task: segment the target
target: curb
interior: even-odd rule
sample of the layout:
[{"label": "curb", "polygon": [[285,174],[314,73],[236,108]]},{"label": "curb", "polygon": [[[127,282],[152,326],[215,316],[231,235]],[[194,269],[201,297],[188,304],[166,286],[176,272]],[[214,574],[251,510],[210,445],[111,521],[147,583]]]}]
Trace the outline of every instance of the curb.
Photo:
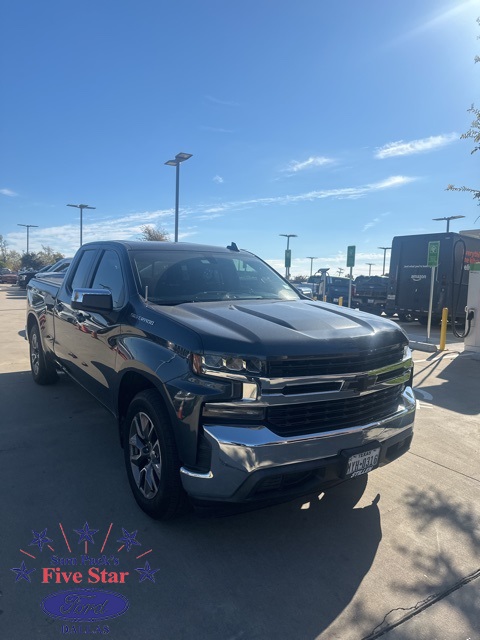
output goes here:
[{"label": "curb", "polygon": [[409,341],[409,344],[412,349],[414,349],[429,352],[433,352],[431,353],[437,352],[438,348],[435,344],[417,341]]}]

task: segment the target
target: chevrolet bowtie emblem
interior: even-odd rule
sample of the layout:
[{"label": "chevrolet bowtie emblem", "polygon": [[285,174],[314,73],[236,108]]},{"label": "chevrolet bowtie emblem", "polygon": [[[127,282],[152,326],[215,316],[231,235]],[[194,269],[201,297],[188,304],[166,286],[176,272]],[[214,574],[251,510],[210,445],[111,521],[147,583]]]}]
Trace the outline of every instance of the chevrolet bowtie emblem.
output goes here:
[{"label": "chevrolet bowtie emblem", "polygon": [[359,392],[363,392],[374,386],[377,380],[377,376],[371,376],[365,375],[363,376],[359,376],[356,380],[354,384],[355,391]]}]

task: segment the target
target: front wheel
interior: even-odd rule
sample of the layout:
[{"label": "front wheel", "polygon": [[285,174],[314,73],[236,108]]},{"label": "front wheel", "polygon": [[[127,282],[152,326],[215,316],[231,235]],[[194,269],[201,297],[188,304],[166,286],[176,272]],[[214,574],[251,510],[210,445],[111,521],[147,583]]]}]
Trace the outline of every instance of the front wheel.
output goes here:
[{"label": "front wheel", "polygon": [[128,479],[136,501],[147,514],[156,519],[170,519],[183,511],[186,503],[186,495],[183,489],[180,477],[180,463],[172,427],[157,391],[149,389],[138,393],[129,406],[125,422],[124,439],[124,454]]},{"label": "front wheel", "polygon": [[54,365],[47,360],[41,343],[40,335],[38,326],[35,324],[31,329],[29,335],[30,360],[32,376],[35,382],[40,385],[46,385],[54,383],[58,379],[58,375]]}]

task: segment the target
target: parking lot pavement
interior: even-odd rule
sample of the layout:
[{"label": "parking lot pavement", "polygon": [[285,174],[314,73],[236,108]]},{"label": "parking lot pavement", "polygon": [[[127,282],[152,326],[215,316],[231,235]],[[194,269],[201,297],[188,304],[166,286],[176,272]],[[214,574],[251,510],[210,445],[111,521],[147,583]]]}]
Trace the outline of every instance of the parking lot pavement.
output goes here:
[{"label": "parking lot pavement", "polygon": [[[114,419],[79,387],[63,376],[56,386],[36,387],[29,373],[28,346],[23,337],[25,293],[7,285],[0,285],[0,477],[3,495],[0,504],[0,573],[2,584],[0,638],[26,639],[101,634],[117,639],[241,639],[402,640],[475,640],[479,638],[480,533],[479,466],[480,363],[455,348],[437,355],[414,351],[418,412],[412,450],[391,465],[321,495],[234,516],[200,518],[192,513],[168,524],[153,521],[140,511],[130,494]],[[129,610],[98,628],[50,617],[40,605],[49,595],[72,588],[76,597],[89,598],[81,589],[96,587],[129,600]]]}]

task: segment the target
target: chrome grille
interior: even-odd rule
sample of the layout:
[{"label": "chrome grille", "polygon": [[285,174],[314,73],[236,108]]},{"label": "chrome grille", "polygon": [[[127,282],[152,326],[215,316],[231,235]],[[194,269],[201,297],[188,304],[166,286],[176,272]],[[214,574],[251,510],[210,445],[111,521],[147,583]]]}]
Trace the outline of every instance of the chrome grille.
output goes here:
[{"label": "chrome grille", "polygon": [[271,378],[286,377],[284,378],[337,374],[345,374],[369,371],[392,365],[397,362],[401,362],[403,357],[404,345],[395,345],[391,347],[379,348],[335,356],[289,358],[267,361],[267,377]]}]

